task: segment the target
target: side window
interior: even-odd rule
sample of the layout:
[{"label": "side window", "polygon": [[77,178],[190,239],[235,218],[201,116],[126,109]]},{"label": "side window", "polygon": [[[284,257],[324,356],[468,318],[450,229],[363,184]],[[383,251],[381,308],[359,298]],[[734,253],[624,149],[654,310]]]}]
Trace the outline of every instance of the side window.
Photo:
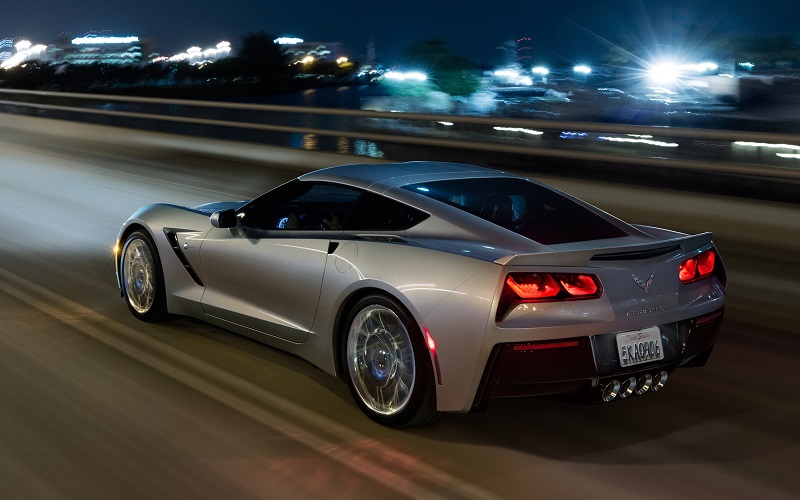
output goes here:
[{"label": "side window", "polygon": [[365,192],[349,216],[344,222],[344,229],[352,231],[396,231],[408,229],[429,217],[426,213],[397,201],[373,193]]},{"label": "side window", "polygon": [[238,214],[243,226],[266,230],[341,230],[343,221],[356,203],[362,193],[358,190],[333,184],[295,181],[269,192],[242,208]]}]

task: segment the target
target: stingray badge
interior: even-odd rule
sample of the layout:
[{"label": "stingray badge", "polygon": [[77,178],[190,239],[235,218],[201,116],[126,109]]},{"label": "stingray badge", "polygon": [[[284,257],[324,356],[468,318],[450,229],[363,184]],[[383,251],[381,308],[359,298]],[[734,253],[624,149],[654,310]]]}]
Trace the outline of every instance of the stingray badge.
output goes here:
[{"label": "stingray badge", "polygon": [[648,281],[644,281],[634,274],[632,274],[633,279],[637,285],[641,288],[647,293],[652,284],[654,280],[655,273],[653,271],[647,280]]}]

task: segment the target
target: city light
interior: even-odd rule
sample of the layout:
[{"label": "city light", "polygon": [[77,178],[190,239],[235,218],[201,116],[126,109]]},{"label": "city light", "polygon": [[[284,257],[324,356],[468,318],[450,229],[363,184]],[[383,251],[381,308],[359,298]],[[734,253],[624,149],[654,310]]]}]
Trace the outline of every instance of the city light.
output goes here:
[{"label": "city light", "polygon": [[506,78],[513,79],[519,78],[520,74],[517,70],[509,69],[502,69],[494,71],[494,75],[500,77]]},{"label": "city light", "polygon": [[349,61],[347,57],[339,57],[336,61],[337,64],[341,66]]},{"label": "city light", "polygon": [[583,65],[578,65],[573,68],[573,72],[583,75],[587,75],[591,74],[592,70],[589,66]]},{"label": "city light", "polygon": [[507,85],[516,85],[529,86],[533,84],[533,79],[529,76],[520,74],[519,70],[512,68],[505,68],[494,71],[493,75],[502,81],[500,82]]},{"label": "city light", "polygon": [[679,76],[678,65],[666,63],[664,64],[659,64],[651,67],[648,72],[649,79],[654,82],[663,83],[670,83],[676,81]]},{"label": "city light", "polygon": [[274,38],[274,43],[281,45],[293,45],[303,43],[304,41],[303,39],[295,37],[280,37],[275,39]]},{"label": "city light", "polygon": [[712,72],[717,71],[718,65],[712,62],[706,62],[679,64],[672,62],[665,62],[651,65],[647,71],[648,77],[652,82],[663,85],[673,83],[682,79],[696,77]]},{"label": "city light", "polygon": [[139,42],[139,38],[135,36],[121,37],[102,37],[94,35],[88,35],[83,37],[79,37],[72,40],[73,45],[96,44],[127,44]]},{"label": "city light", "polygon": [[531,72],[537,75],[544,76],[545,76],[549,74],[549,69],[545,67],[541,66],[539,66],[532,68]]},{"label": "city light", "polygon": [[414,71],[404,72],[391,70],[386,72],[383,76],[389,80],[400,81],[414,81],[421,82],[427,80],[427,75],[421,72]]},{"label": "city light", "polygon": [[32,45],[32,43],[26,40],[23,40],[14,45],[18,52],[5,60],[0,64],[0,68],[7,69],[20,65],[26,61],[33,59],[42,57],[46,53],[47,47],[42,44]]},{"label": "city light", "polygon": [[198,46],[193,46],[189,48],[185,52],[174,55],[168,58],[160,57],[152,60],[154,62],[161,62],[166,61],[177,62],[186,61],[192,64],[200,64],[213,61],[230,56],[231,50],[230,42],[222,41],[216,44],[215,48],[202,49]]}]

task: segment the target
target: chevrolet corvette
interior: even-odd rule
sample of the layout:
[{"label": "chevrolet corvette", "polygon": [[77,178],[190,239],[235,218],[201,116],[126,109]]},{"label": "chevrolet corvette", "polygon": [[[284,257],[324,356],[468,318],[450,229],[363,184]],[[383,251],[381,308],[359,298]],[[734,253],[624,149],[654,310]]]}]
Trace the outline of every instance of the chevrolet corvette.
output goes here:
[{"label": "chevrolet corvette", "polygon": [[522,396],[568,397],[587,402],[610,402],[661,391],[676,367],[704,366],[716,342],[726,299],[726,272],[710,233],[691,235],[650,226],[627,223],[570,195],[525,178],[481,167],[437,162],[347,165],[310,172],[247,201],[210,203],[193,208],[158,203],[138,209],[121,227],[115,248],[116,277],[120,293],[132,314],[143,321],[160,321],[177,315],[197,318],[296,355],[346,382],[356,403],[367,416],[384,425],[400,427],[433,421],[443,412],[463,413],[484,409],[492,398]]}]

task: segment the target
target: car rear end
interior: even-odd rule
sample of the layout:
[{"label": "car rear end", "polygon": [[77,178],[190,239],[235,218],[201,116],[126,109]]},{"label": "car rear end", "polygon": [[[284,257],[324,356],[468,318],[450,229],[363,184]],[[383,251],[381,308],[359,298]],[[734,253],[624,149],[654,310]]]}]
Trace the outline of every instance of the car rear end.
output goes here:
[{"label": "car rear end", "polygon": [[661,390],[674,369],[680,366],[703,366],[713,348],[723,314],[726,282],[724,266],[708,233],[628,248],[602,248],[553,256],[552,263],[540,255],[514,257],[505,264],[498,289],[493,321],[487,330],[486,339],[491,348],[473,403],[473,409],[484,408],[491,397],[541,395],[567,395],[587,401],[605,402]]}]

